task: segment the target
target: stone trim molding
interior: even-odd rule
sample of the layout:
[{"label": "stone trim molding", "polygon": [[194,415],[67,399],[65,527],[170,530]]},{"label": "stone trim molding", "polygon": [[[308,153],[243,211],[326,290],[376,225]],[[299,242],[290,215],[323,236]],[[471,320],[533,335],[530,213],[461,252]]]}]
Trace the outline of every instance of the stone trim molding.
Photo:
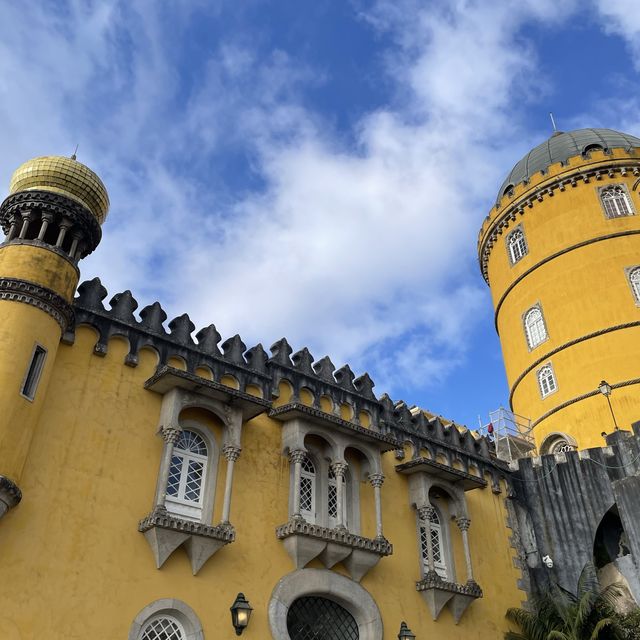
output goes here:
[{"label": "stone trim molding", "polygon": [[483,591],[475,581],[469,580],[465,584],[461,584],[444,580],[436,572],[429,572],[424,578],[416,583],[416,589],[421,595],[429,607],[434,620],[437,620],[444,607],[448,604],[456,624],[458,624],[465,611],[474,600],[483,597]]},{"label": "stone trim molding", "polygon": [[287,613],[294,601],[301,597],[308,596],[326,597],[343,607],[353,616],[357,623],[360,640],[383,640],[383,624],[379,609],[371,595],[359,584],[344,576],[331,571],[319,569],[299,569],[281,578],[272,592],[268,607],[268,615],[271,634],[274,640],[290,639],[287,627]]},{"label": "stone trim molding", "polygon": [[612,326],[585,335],[564,343],[537,359],[522,372],[515,380],[510,390],[509,399],[510,406],[512,406],[513,397],[517,388],[524,378],[527,375],[537,367],[542,364],[556,354],[567,348],[588,340],[608,333],[633,327],[640,326],[640,321],[634,321]]},{"label": "stone trim molding", "polygon": [[180,600],[169,598],[164,598],[155,601],[143,608],[135,618],[129,631],[128,640],[139,640],[140,635],[145,625],[150,619],[163,614],[177,618],[182,624],[186,632],[186,640],[204,640],[204,636],[202,626],[199,619],[191,607]]},{"label": "stone trim molding", "polygon": [[498,239],[516,218],[517,215],[523,216],[526,208],[531,209],[536,202],[542,202],[545,197],[553,197],[556,190],[565,191],[567,186],[576,187],[579,181],[589,183],[591,179],[600,180],[605,176],[613,178],[618,171],[623,178],[629,172],[635,176],[640,175],[640,167],[632,165],[633,159],[629,158],[607,163],[601,163],[587,167],[583,167],[571,173],[564,173],[540,184],[525,195],[520,195],[514,203],[507,207],[501,215],[492,221],[488,215],[485,220],[479,233],[478,248],[478,253],[481,272],[485,280],[489,285],[488,270],[488,260],[491,252]]},{"label": "stone trim molding", "polygon": [[497,303],[494,315],[494,326],[499,336],[498,321],[498,316],[501,308],[507,296],[521,281],[535,270],[556,258],[562,255],[597,242],[609,240],[627,236],[640,234],[640,230],[626,230],[626,231],[598,236],[565,248],[543,259],[525,271],[509,285]]},{"label": "stone trim molding", "polygon": [[169,513],[164,509],[156,507],[150,514],[140,521],[137,529],[143,533],[153,552],[158,570],[178,547],[183,546],[191,562],[193,575],[196,575],[209,558],[222,547],[235,541],[235,530],[229,523],[214,526],[181,518]]},{"label": "stone trim molding", "polygon": [[[559,411],[575,403],[596,395],[600,394],[600,390],[596,389],[587,393],[577,396],[558,405],[545,413],[537,419],[531,424],[531,428],[535,427],[544,420]],[[637,384],[640,384],[640,378],[636,378],[616,383],[611,385],[612,389],[620,388]]]},{"label": "stone trim molding", "polygon": [[0,475],[0,519],[11,509],[17,505],[22,500],[22,494],[20,489],[16,483],[5,476]]},{"label": "stone trim molding", "polygon": [[52,290],[28,281],[11,278],[0,278],[0,300],[7,300],[26,303],[39,308],[55,319],[63,333],[74,323],[74,310],[67,301]]},{"label": "stone trim molding", "polygon": [[332,529],[309,523],[303,519],[292,517],[290,521],[276,528],[276,536],[283,541],[286,550],[297,569],[301,569],[314,559],[319,559],[328,570],[341,561],[353,580],[358,582],[378,563],[381,558],[393,554],[393,545],[382,536],[373,539],[353,534],[343,528]]}]

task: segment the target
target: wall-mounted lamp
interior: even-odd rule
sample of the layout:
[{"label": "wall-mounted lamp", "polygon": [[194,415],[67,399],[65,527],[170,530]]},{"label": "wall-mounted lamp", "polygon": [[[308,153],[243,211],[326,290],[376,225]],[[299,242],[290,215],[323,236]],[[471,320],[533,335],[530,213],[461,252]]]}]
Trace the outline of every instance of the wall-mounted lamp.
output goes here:
[{"label": "wall-mounted lamp", "polygon": [[238,636],[241,635],[244,630],[248,625],[252,610],[253,610],[243,593],[238,593],[238,594],[233,604],[230,608],[232,620],[232,623]]},{"label": "wall-mounted lamp", "polygon": [[398,640],[415,640],[416,637],[407,626],[406,622],[402,621],[400,629],[398,636]]},{"label": "wall-mounted lamp", "polygon": [[598,387],[599,392],[606,397],[613,421],[615,430],[618,430],[616,419],[611,405],[610,396],[612,391],[612,387],[604,380],[602,380]]}]

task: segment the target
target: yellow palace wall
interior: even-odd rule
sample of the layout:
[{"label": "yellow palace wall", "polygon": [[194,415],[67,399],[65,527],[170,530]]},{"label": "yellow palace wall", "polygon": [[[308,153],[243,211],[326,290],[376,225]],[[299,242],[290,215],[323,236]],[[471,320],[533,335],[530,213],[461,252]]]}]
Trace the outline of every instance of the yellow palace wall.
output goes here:
[{"label": "yellow palace wall", "polygon": [[[640,307],[636,303],[624,269],[640,264],[640,215],[608,219],[604,214],[598,190],[611,184],[625,184],[637,214],[640,209],[636,175],[629,169],[625,175],[603,171],[600,176],[585,182],[579,174],[603,166],[640,167],[637,155],[615,148],[610,155],[595,150],[587,160],[579,156],[570,159],[568,166],[552,165],[546,175],[537,174],[528,184],[516,186],[513,197],[504,196],[483,225],[480,236],[480,247],[508,209],[523,205],[501,230],[489,254],[487,274],[496,313],[496,326],[501,342],[513,411],[532,420],[536,442],[540,445],[548,434],[559,432],[572,436],[580,448],[602,445],[601,432],[612,430],[612,418],[606,399],[595,391],[603,378],[612,385],[640,378]],[[624,429],[640,417],[640,386],[636,383],[614,389],[611,399],[618,425]],[[542,309],[548,338],[530,351],[524,331],[523,314],[537,303]],[[507,235],[518,225],[524,230],[528,254],[512,266],[506,244]],[[542,399],[536,375],[539,368],[549,362],[553,365],[558,390]],[[567,180],[562,190],[555,187],[551,196],[546,189],[561,177]],[[591,396],[562,407],[587,393]],[[569,179],[574,174],[578,176],[574,187]]]},{"label": "yellow palace wall", "polygon": [[[194,577],[184,551],[177,550],[158,571],[150,549],[136,525],[152,508],[163,443],[156,433],[162,396],[142,387],[156,369],[156,353],[143,348],[137,368],[123,365],[129,347],[125,339],[111,338],[104,358],[93,353],[97,333],[87,327],[78,327],[74,345],[60,344],[52,369],[41,412],[21,478],[22,502],[3,517],[0,538],[3,560],[0,564],[1,640],[28,640],[32,638],[97,639],[127,639],[134,617],[146,606],[159,598],[177,598],[191,606],[201,620],[206,640],[235,638],[228,610],[238,592],[244,592],[255,610],[244,638],[260,640],[271,638],[266,612],[272,591],[279,579],[295,569],[274,529],[288,519],[290,463],[282,454],[281,425],[263,414],[243,425],[241,456],[236,463],[231,516],[238,538],[215,554]],[[393,451],[382,456],[386,480],[381,490],[385,536],[394,544],[394,552],[363,577],[362,584],[380,607],[387,639],[395,639],[403,619],[420,640],[433,637],[466,640],[499,638],[507,627],[504,614],[508,607],[519,606],[525,596],[516,586],[520,573],[514,566],[505,506],[506,490],[497,495],[489,488],[472,490],[466,494],[471,525],[469,536],[475,577],[485,596],[472,604],[456,626],[448,609],[434,622],[414,583],[421,577],[415,512],[410,506],[406,477],[395,473]],[[364,481],[360,486],[362,536],[375,536],[373,489]],[[220,520],[226,463],[222,455],[218,466],[213,523]],[[464,556],[455,523],[451,523],[457,580],[465,580]],[[196,418],[220,437],[220,423],[209,415],[193,408],[181,418]],[[16,310],[27,305],[5,301]],[[339,564],[335,570],[347,574]]]}]

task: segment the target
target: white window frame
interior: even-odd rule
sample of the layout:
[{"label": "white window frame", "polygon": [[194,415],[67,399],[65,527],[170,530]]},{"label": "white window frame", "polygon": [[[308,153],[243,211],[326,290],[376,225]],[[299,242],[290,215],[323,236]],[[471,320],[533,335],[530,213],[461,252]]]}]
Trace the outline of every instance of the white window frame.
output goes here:
[{"label": "white window frame", "polygon": [[[178,447],[179,439],[174,446],[172,459],[170,463],[169,475],[173,466],[173,459],[177,457],[182,458],[178,495],[174,496],[167,494],[165,500],[165,505],[168,511],[184,518],[201,521],[207,484],[207,475],[209,464],[210,448],[205,437],[195,429],[187,427],[182,430],[181,437],[186,432],[192,433],[201,439],[208,454],[203,455],[185,451]],[[193,462],[202,464],[202,475],[200,479],[198,501],[189,500],[184,497],[188,475],[189,464]]]},{"label": "white window frame", "polygon": [[628,282],[631,289],[634,300],[636,306],[640,306],[640,265],[636,265],[628,268],[625,270],[626,272]]},{"label": "white window frame", "polygon": [[[558,384],[552,364],[549,361],[537,370],[536,375],[538,386],[541,396],[543,399],[558,391]],[[552,380],[553,386],[546,384],[543,383],[543,374],[547,373],[551,374],[549,379],[548,375],[544,380]]]},{"label": "white window frame", "polygon": [[[520,224],[515,227],[506,237],[505,242],[510,263],[512,266],[524,258],[529,253],[526,237],[522,225]],[[519,236],[514,242],[513,238],[517,236]]]},{"label": "white window frame", "polygon": [[[544,342],[549,338],[545,320],[541,305],[537,303],[526,311],[523,315],[523,321],[524,331],[529,350],[531,351]],[[538,317],[531,323],[530,318],[536,313]]]},{"label": "white window frame", "polygon": [[426,522],[418,515],[419,538],[422,562],[422,570],[424,576],[428,571],[428,556],[427,545],[422,536],[428,536],[434,531],[436,535],[438,556],[440,560],[436,562],[436,548],[432,537],[432,550],[434,558],[434,569],[439,576],[445,580],[449,580],[449,573],[447,561],[448,552],[444,534],[442,527],[442,516],[439,511],[435,506],[431,505],[434,509],[433,513],[435,517],[436,521],[432,520]]},{"label": "white window frame", "polygon": [[[617,183],[598,188],[599,199],[606,219],[614,219],[627,217],[635,215],[633,203],[626,185],[622,183]],[[609,196],[608,194],[615,192],[615,195]]]},{"label": "white window frame", "polygon": [[[318,466],[312,458],[311,456],[307,455],[301,466],[300,487],[300,512],[307,522],[314,524],[316,523],[317,515],[317,505],[316,500],[317,492]],[[310,483],[311,487],[311,504],[312,510],[304,509],[302,503],[302,485],[303,479],[307,479]],[[305,470],[305,464],[310,465],[313,469],[313,471]]]}]

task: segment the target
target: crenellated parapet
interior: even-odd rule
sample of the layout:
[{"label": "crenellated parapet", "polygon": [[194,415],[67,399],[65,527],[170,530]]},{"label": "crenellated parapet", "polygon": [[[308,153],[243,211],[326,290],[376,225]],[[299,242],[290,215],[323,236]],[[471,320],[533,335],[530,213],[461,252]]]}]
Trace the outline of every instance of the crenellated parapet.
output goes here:
[{"label": "crenellated parapet", "polygon": [[[509,473],[493,454],[493,445],[486,438],[477,436],[469,430],[415,408],[411,409],[402,401],[394,403],[386,394],[378,399],[374,393],[374,382],[366,372],[357,377],[347,364],[337,369],[328,356],[316,360],[306,347],[295,352],[286,339],[282,338],[271,346],[269,355],[260,343],[248,349],[238,334],[224,341],[213,324],[194,333],[196,327],[186,313],[167,322],[167,315],[158,301],[138,311],[138,303],[129,290],[111,296],[107,306],[108,292],[97,277],[80,285],[74,302],[75,326],[89,325],[99,334],[93,352],[100,357],[106,355],[110,339],[117,336],[125,338],[130,346],[123,364],[133,367],[138,366],[140,349],[151,348],[158,354],[157,374],[147,383],[147,388],[159,389],[167,375],[184,378],[181,383],[185,388],[198,382],[213,387],[235,381],[239,403],[247,393],[255,396],[257,389],[269,415],[282,421],[292,412],[308,415],[309,419],[330,424],[346,433],[353,432],[380,441],[385,450],[396,450],[398,459],[405,458],[403,445],[410,444],[413,459],[424,457],[480,478],[490,473],[493,491],[500,492],[500,481]],[[71,345],[75,338],[75,328],[71,327],[62,339]],[[283,382],[291,389],[287,399],[280,398],[280,389]],[[170,367],[175,358],[184,363],[184,373]],[[209,382],[198,376],[204,369],[212,374]]]}]

